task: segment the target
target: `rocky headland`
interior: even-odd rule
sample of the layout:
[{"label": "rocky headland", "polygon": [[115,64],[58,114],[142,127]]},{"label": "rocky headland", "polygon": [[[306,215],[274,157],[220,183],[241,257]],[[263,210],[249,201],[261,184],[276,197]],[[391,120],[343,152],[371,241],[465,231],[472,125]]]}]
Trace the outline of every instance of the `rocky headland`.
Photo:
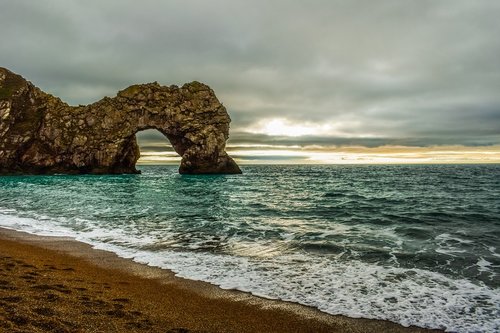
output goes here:
[{"label": "rocky headland", "polygon": [[60,99],[42,91],[24,78],[0,66],[0,174],[52,174],[56,173],[79,174],[91,173],[98,174],[137,173],[135,165],[140,155],[135,133],[148,129],[156,129],[168,138],[174,149],[182,158],[179,170],[182,174],[241,173],[238,166],[225,150],[225,145],[229,135],[230,118],[225,108],[207,85],[197,82],[188,83],[180,87],[172,85],[168,87],[153,83],[133,85],[121,91],[113,98],[106,97],[95,103],[84,106],[70,106]]}]

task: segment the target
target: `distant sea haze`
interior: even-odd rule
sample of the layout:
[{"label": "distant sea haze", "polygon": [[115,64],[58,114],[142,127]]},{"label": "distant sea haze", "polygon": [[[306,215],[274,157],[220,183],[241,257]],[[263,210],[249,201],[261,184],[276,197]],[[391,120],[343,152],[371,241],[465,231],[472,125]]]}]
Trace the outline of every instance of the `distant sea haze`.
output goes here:
[{"label": "distant sea haze", "polygon": [[0,226],[42,235],[60,235],[69,236],[136,261],[174,270],[179,276],[211,282],[224,288],[246,291],[260,296],[302,303],[332,314],[391,320],[402,324],[444,329],[450,332],[494,332],[500,330],[500,165],[332,165],[244,166],[242,175],[185,176],[177,174],[177,166],[141,166],[141,175],[86,176],[12,176],[0,178]]}]

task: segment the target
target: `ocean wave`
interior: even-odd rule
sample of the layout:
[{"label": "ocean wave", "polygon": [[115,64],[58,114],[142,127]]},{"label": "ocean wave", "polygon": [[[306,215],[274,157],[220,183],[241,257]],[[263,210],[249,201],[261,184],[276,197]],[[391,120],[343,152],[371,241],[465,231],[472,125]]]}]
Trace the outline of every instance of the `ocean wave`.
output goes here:
[{"label": "ocean wave", "polygon": [[[176,271],[180,276],[207,281],[228,288],[234,288],[270,298],[278,298],[313,306],[330,313],[360,317],[386,319],[404,324],[438,328],[461,332],[490,332],[498,330],[500,256],[497,247],[500,230],[498,203],[500,166],[375,166],[353,167],[331,166],[247,166],[243,175],[236,177],[179,177],[176,167],[158,166],[144,167],[140,176],[74,176],[0,177],[0,226],[47,236],[68,236],[134,260]],[[462,175],[457,178],[447,177],[457,173]]]},{"label": "ocean wave", "polygon": [[[430,328],[438,328],[453,332],[493,332],[499,329],[498,309],[500,305],[499,289],[492,289],[482,284],[476,284],[464,279],[453,279],[441,274],[425,270],[383,266],[356,260],[345,261],[329,260],[317,252],[330,251],[337,252],[341,249],[325,249],[319,244],[304,245],[311,253],[276,255],[266,256],[267,249],[263,248],[261,255],[249,256],[242,251],[241,255],[216,254],[203,252],[146,248],[157,241],[154,237],[134,237],[120,230],[110,231],[97,228],[78,231],[59,225],[60,221],[50,220],[40,220],[12,215],[12,210],[2,210],[0,214],[0,226],[44,236],[62,236],[71,237],[100,249],[107,250],[140,263],[171,270],[181,277],[208,282],[226,289],[233,289],[251,293],[258,296],[294,302],[314,307],[324,312],[354,317],[389,320],[406,326],[413,325]],[[477,264],[488,270],[489,263],[484,261]],[[248,244],[246,248],[252,248],[256,244]]]}]

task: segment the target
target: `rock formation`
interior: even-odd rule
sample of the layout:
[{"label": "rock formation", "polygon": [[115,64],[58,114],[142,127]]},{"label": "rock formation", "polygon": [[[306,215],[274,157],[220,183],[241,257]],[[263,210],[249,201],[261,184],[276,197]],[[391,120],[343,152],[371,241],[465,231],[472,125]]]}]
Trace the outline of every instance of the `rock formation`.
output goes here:
[{"label": "rock formation", "polygon": [[186,174],[225,173],[241,173],[239,167],[225,151],[225,144],[228,137],[230,119],[225,109],[208,86],[198,82],[189,83],[182,86],[162,86],[157,83],[134,85],[122,90],[113,98],[106,97],[95,103],[84,106],[70,106],[59,99],[42,91],[20,76],[0,67],[0,174],[42,174],[65,173],[137,173],[135,166],[140,154],[136,139],[136,132],[147,129],[156,129],[167,137],[174,149],[182,158],[179,172]]}]

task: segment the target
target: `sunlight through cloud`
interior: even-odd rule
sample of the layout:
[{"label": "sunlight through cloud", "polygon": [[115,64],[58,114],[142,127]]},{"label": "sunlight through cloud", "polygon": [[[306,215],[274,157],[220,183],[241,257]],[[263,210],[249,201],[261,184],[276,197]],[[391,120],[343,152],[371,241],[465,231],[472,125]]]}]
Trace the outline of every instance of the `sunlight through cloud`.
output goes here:
[{"label": "sunlight through cloud", "polygon": [[293,123],[285,119],[279,118],[274,118],[261,121],[254,127],[249,128],[247,132],[258,134],[262,134],[276,136],[289,136],[294,137],[310,135],[330,135],[333,129],[331,125],[327,124],[323,125],[314,124],[310,123],[298,124]]}]

